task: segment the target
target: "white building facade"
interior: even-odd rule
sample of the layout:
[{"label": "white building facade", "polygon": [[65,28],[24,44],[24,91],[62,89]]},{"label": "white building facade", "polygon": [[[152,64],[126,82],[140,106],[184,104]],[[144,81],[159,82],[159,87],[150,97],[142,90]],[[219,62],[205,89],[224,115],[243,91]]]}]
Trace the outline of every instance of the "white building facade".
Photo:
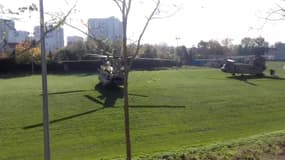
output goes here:
[{"label": "white building facade", "polygon": [[68,36],[67,39],[67,45],[69,45],[79,42],[83,42],[84,40],[82,37],[78,36]]},{"label": "white building facade", "polygon": [[283,43],[279,45],[275,48],[273,55],[274,55],[274,59],[277,60],[285,60],[285,43]]},{"label": "white building facade", "polygon": [[100,40],[108,40],[112,41],[121,40],[122,38],[122,22],[118,19],[114,17],[110,17],[108,18],[96,18],[88,19],[88,34],[91,35]]},{"label": "white building facade", "polygon": [[[45,40],[46,53],[52,52],[53,53],[58,49],[63,48],[64,46],[64,32],[63,28],[59,28],[61,27],[57,28],[47,34]],[[34,26],[34,37],[36,41],[40,40],[40,26],[36,26],[35,28]],[[52,27],[53,26],[48,26],[46,30],[50,30]]]}]

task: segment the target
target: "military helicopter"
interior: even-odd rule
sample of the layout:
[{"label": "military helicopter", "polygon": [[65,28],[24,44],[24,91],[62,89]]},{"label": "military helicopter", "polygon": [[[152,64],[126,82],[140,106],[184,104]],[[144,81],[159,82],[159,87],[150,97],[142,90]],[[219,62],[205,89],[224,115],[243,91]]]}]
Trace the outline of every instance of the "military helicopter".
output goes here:
[{"label": "military helicopter", "polygon": [[99,78],[100,82],[103,86],[109,86],[111,85],[116,86],[123,85],[124,81],[124,68],[121,62],[122,62],[120,58],[118,57],[112,57],[114,58],[107,57],[107,58],[104,63],[100,66],[98,70],[99,74]]},{"label": "military helicopter", "polygon": [[105,53],[104,55],[100,54],[88,54],[87,56],[101,59],[103,63],[100,66],[98,70],[99,74],[98,79],[99,77],[100,84],[102,84],[104,86],[118,86],[123,85],[124,81],[124,69],[121,57],[114,51],[112,52],[114,53]]},{"label": "military helicopter", "polygon": [[265,62],[265,58],[263,58],[259,53],[257,56],[256,54],[253,60],[252,60],[248,63],[239,63],[232,59],[227,59],[225,63],[222,65],[221,70],[222,71],[226,73],[231,73],[234,77],[236,74],[240,74],[242,75],[247,74],[251,75],[262,76],[264,71],[266,68]]},{"label": "military helicopter", "polygon": [[[98,62],[98,60],[101,61],[101,65],[98,69],[99,74],[98,79],[99,77],[99,84],[103,86],[103,87],[112,86],[120,86],[124,84],[124,78],[125,74],[124,63],[120,54],[121,53],[114,49],[112,52],[113,53],[102,50],[96,51],[101,54],[94,53],[85,55],[84,60],[78,60],[72,61],[69,60],[65,61],[61,61],[61,63],[82,62],[87,62],[94,61]],[[150,58],[135,58],[136,60],[151,61],[162,60],[166,60],[168,59]],[[129,56],[131,57],[128,57],[127,63],[130,63],[130,61],[133,57]],[[68,71],[68,65],[66,68],[67,68]]]}]

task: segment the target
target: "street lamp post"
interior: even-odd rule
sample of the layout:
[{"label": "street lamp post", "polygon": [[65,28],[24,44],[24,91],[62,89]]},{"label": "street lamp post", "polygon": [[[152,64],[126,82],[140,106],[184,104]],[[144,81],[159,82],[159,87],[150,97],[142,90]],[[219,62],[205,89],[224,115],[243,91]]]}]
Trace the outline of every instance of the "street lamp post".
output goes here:
[{"label": "street lamp post", "polygon": [[50,160],[50,142],[49,125],[48,104],[47,77],[47,67],[46,63],[45,46],[45,36],[44,23],[44,19],[43,0],[39,0],[40,8],[40,24],[41,50],[41,57],[42,75],[42,86],[43,104],[43,120],[44,138],[44,160]]},{"label": "street lamp post", "polygon": [[180,37],[176,37],[177,44],[177,48],[179,44],[179,40],[182,39]]}]

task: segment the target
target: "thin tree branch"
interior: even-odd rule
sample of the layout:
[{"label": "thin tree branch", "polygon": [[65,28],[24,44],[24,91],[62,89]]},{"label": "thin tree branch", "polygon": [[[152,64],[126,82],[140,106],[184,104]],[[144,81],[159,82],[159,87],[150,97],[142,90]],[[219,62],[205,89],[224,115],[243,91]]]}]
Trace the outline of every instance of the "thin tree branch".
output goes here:
[{"label": "thin tree branch", "polygon": [[22,51],[17,54],[20,54],[26,52],[31,49],[40,44],[40,43],[43,37],[44,38],[45,38],[47,34],[55,30],[65,23],[65,22],[67,18],[71,13],[74,8],[76,7],[76,2],[74,5],[68,12],[56,25],[52,27],[48,30],[45,31],[44,34],[39,40],[34,43],[36,44],[30,44],[32,45]]},{"label": "thin tree branch", "polygon": [[128,3],[126,13],[126,17],[128,17],[129,13],[131,8],[132,0],[129,0]]},{"label": "thin tree branch", "polygon": [[122,7],[119,3],[120,0],[113,0],[116,4],[120,10],[122,13],[123,11]]},{"label": "thin tree branch", "polygon": [[163,16],[155,16],[151,19],[160,19],[169,18],[175,16],[181,9],[181,7],[179,7],[171,13],[168,14]]},{"label": "thin tree branch", "polygon": [[[65,25],[66,25],[82,33],[87,36],[87,37],[92,39],[94,41],[100,46],[104,46],[104,43],[100,40],[96,39],[94,35],[93,36],[91,32],[91,34],[86,32],[79,28],[74,26],[73,25],[66,22],[65,21]],[[89,28],[88,29],[89,31]]]},{"label": "thin tree branch", "polygon": [[[279,8],[278,9],[271,11],[264,19],[267,21],[278,21],[285,20],[285,9],[281,6],[278,4],[275,5]],[[279,18],[269,18],[272,17],[274,15],[278,15],[281,17]],[[264,26],[266,23],[265,21],[265,23]]]},{"label": "thin tree branch", "polygon": [[131,64],[132,62],[138,54],[139,50],[140,50],[140,46],[141,40],[149,24],[149,22],[150,22],[157,11],[160,5],[160,0],[157,0],[156,3],[155,7],[151,13],[149,17],[148,17],[146,22],[140,35],[139,36],[137,43],[137,44],[136,48],[135,53],[131,58]]}]

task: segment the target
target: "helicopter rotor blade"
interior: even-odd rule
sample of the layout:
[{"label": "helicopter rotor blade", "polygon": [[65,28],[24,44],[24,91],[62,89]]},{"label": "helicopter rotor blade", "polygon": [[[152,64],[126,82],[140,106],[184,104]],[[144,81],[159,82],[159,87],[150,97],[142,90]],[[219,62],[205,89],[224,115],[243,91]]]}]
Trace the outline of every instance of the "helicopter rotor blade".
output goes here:
[{"label": "helicopter rotor blade", "polygon": [[108,56],[107,55],[95,54],[87,54],[84,56],[88,57],[101,58],[107,58]]}]

